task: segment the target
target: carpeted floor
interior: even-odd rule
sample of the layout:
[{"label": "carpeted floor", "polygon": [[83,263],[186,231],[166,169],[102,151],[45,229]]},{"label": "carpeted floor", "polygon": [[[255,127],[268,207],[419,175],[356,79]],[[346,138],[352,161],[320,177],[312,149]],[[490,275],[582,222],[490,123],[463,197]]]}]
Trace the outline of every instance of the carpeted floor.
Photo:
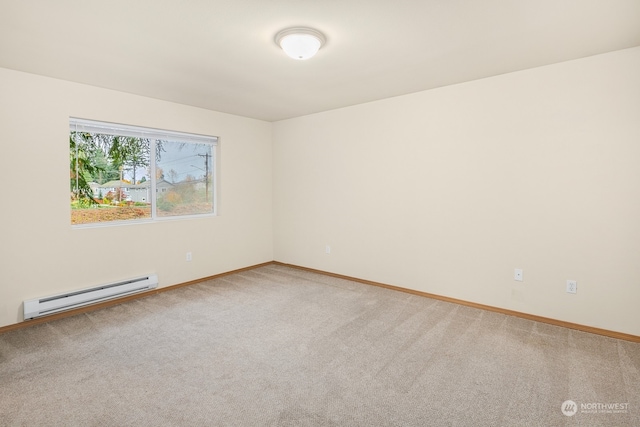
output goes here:
[{"label": "carpeted floor", "polygon": [[[640,426],[640,345],[307,272],[282,266],[270,265],[104,309],[0,335],[0,426],[573,426]],[[565,416],[561,409],[564,401],[574,400],[575,415]]]}]

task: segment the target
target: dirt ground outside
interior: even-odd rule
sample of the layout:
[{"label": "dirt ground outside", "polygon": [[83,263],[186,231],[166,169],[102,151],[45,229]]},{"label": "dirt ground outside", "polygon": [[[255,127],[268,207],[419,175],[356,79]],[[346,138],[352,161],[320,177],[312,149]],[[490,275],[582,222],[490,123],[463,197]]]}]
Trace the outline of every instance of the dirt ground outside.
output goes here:
[{"label": "dirt ground outside", "polygon": [[145,207],[103,207],[97,208],[95,207],[83,209],[71,209],[71,225],[108,222],[115,221],[123,221],[135,219],[151,218],[151,206]]},{"label": "dirt ground outside", "polygon": [[[102,206],[100,207],[92,207],[81,209],[71,209],[71,225],[86,224],[145,219],[151,219],[151,206],[129,206],[107,207]],[[178,205],[166,211],[160,209],[156,212],[158,217],[184,216],[190,215],[209,214],[213,213],[213,205],[210,203],[195,203]]]}]

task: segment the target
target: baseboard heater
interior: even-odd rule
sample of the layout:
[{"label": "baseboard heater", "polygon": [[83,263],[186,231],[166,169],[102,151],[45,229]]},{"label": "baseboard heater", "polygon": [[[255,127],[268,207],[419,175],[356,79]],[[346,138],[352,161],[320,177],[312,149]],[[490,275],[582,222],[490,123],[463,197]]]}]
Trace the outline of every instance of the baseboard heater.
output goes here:
[{"label": "baseboard heater", "polygon": [[48,315],[116,298],[156,288],[158,284],[158,278],[155,274],[98,286],[67,293],[34,299],[24,300],[24,319],[26,320]]}]

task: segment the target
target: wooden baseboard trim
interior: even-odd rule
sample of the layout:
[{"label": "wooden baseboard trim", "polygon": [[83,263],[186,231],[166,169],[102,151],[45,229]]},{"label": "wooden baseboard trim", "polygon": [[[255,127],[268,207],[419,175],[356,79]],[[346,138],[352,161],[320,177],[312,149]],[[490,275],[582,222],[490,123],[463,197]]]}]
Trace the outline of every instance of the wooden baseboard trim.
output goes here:
[{"label": "wooden baseboard trim", "polygon": [[30,320],[23,321],[15,324],[0,327],[0,334],[49,322],[68,317],[101,309],[134,300],[147,297],[161,293],[192,285],[206,281],[246,271],[273,264],[273,261],[267,262],[222,273],[186,282],[168,286],[127,296],[90,305]]},{"label": "wooden baseboard trim", "polygon": [[365,284],[384,288],[447,302],[494,312],[525,319],[553,325],[618,339],[638,343],[640,343],[640,336],[633,335],[564,321],[511,310],[457,299],[439,295],[372,281],[338,274],[301,266],[274,261],[272,264],[284,266],[306,271]]},{"label": "wooden baseboard trim", "polygon": [[420,296],[493,312],[567,328],[631,342],[640,343],[640,336],[583,325],[535,315],[487,305],[467,301],[439,295],[363,279],[277,261],[267,262],[209,276],[194,280],[103,302],[14,324],[0,327],[0,334],[80,314],[97,310],[184,287],[214,279],[270,265],[279,265],[333,277]]}]

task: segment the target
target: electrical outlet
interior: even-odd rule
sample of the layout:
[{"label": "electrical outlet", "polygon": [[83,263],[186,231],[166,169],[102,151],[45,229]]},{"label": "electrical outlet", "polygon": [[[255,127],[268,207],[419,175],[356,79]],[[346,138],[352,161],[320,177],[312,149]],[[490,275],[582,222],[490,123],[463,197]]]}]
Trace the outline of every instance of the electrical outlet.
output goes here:
[{"label": "electrical outlet", "polygon": [[326,254],[330,254],[331,253],[331,249],[330,245],[327,244],[325,248],[325,252]]},{"label": "electrical outlet", "polygon": [[576,294],[577,292],[577,282],[574,280],[567,280],[566,283],[566,292],[569,293]]},{"label": "electrical outlet", "polygon": [[521,269],[515,269],[514,272],[514,280],[519,281],[523,281],[523,270]]},{"label": "electrical outlet", "polygon": [[187,262],[193,261],[192,260],[192,254],[191,252],[187,252],[185,258]]}]

